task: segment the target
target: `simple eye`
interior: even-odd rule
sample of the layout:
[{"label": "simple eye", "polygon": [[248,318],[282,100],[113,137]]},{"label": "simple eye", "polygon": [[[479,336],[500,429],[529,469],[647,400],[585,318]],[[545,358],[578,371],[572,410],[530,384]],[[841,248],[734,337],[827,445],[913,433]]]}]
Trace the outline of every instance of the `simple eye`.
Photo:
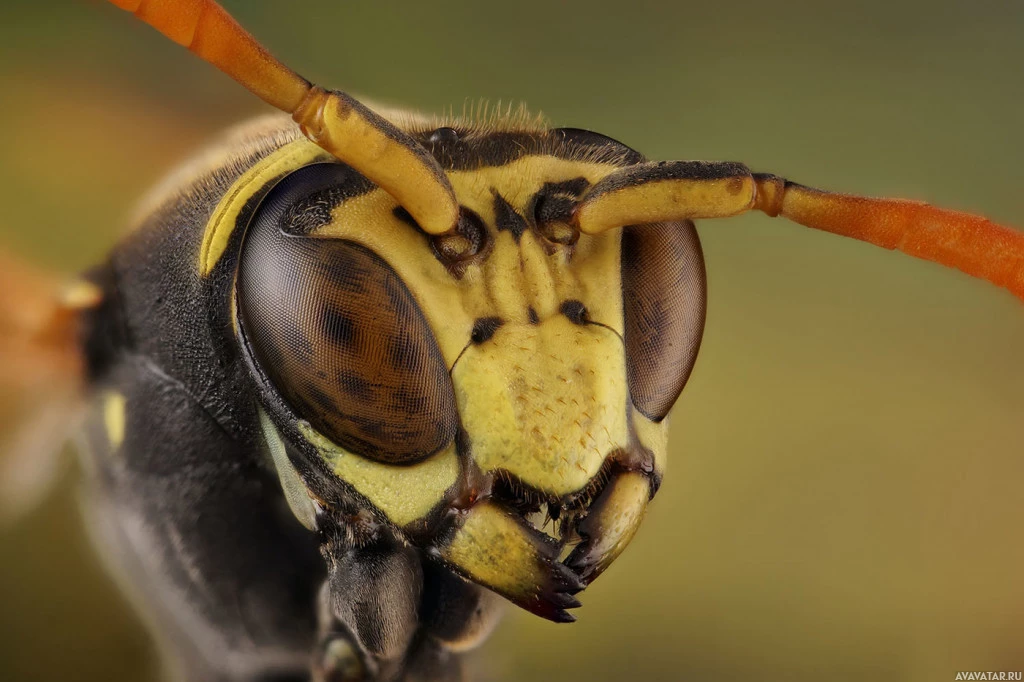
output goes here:
[{"label": "simple eye", "polygon": [[[411,463],[437,452],[453,441],[459,423],[454,392],[444,361],[428,323],[410,291],[389,264],[371,250],[350,241],[302,236],[329,219],[330,210],[346,198],[368,191],[363,178],[342,164],[318,164],[295,171],[272,189],[251,222],[243,245],[237,287],[240,319],[256,363],[296,414],[338,445],[357,454],[390,463]],[[366,230],[385,229],[385,225],[366,225]]]},{"label": "simple eye", "polygon": [[628,380],[633,403],[638,410],[652,420],[659,421],[665,417],[680,394],[694,366],[703,333],[706,308],[706,280],[702,251],[694,225],[688,221],[681,223],[666,223],[628,227],[623,231],[622,254],[622,269]]}]

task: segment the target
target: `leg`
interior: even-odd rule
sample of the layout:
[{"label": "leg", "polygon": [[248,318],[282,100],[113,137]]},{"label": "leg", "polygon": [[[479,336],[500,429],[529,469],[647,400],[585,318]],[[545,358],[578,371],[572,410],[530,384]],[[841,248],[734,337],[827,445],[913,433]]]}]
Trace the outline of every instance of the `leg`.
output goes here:
[{"label": "leg", "polygon": [[423,582],[421,562],[418,552],[394,539],[385,529],[377,529],[373,537],[353,540],[351,529],[332,526],[333,520],[325,517],[320,525],[326,539],[323,550],[328,562],[328,576],[320,592],[318,644],[314,664],[317,679],[326,682],[347,682],[351,680],[394,680],[399,678],[403,663],[418,628]]},{"label": "leg", "polygon": [[507,602],[492,591],[462,579],[439,565],[431,562],[424,565],[425,591],[421,618],[425,634],[438,643],[443,649],[456,653],[462,653],[475,648],[489,636],[499,622]]},{"label": "leg", "polygon": [[504,600],[488,590],[463,580],[434,562],[423,563],[419,553],[388,538],[379,538],[355,548],[341,533],[333,533],[338,537],[325,547],[331,571],[320,593],[319,642],[314,662],[314,681],[319,682],[352,682],[362,680],[388,680],[444,682],[457,682],[463,679],[462,653],[476,647],[491,633],[503,610]]}]

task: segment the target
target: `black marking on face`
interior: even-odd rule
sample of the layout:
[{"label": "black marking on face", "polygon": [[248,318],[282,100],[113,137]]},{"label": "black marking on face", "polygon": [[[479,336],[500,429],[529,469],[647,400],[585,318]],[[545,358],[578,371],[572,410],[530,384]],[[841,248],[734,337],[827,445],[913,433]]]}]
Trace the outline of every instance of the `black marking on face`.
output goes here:
[{"label": "black marking on face", "polygon": [[540,225],[553,222],[568,223],[572,217],[573,211],[577,203],[575,199],[563,196],[548,196],[546,197],[540,197],[536,205],[535,218],[536,222]]},{"label": "black marking on face", "polygon": [[511,233],[516,243],[518,243],[522,235],[528,228],[526,221],[495,189],[491,189],[494,198],[495,224],[498,231],[507,231]]},{"label": "black marking on face", "polygon": [[487,317],[480,318],[475,321],[471,335],[471,341],[475,344],[481,344],[487,341],[494,336],[494,335],[504,322],[500,317]]},{"label": "black marking on face", "polygon": [[321,163],[308,166],[295,172],[289,179],[299,173],[303,188],[302,196],[297,196],[282,218],[281,229],[288,234],[300,236],[309,234],[331,222],[333,210],[345,201],[368,193],[377,188],[375,184],[347,165],[339,163]]},{"label": "black marking on face", "polygon": [[585,305],[581,302],[577,300],[565,300],[560,307],[560,312],[574,324],[581,325],[587,324],[590,320],[588,311]]},{"label": "black marking on face", "polygon": [[579,198],[586,190],[590,185],[589,181],[584,177],[581,176],[576,178],[568,180],[556,182],[549,182],[544,184],[537,195],[565,195],[574,198]]},{"label": "black marking on face", "polygon": [[410,134],[426,149],[430,151],[445,171],[461,171],[506,165],[527,156],[546,155],[573,160],[589,160],[621,166],[630,165],[644,161],[643,155],[612,139],[596,133],[575,129],[558,129],[534,132],[499,131],[493,132],[456,128],[441,128]]},{"label": "black marking on face", "polygon": [[459,131],[455,131],[456,135],[447,135],[445,140],[433,140],[434,135],[432,131],[424,142],[444,169],[453,171],[478,169],[478,168],[504,165],[542,149],[545,133],[516,133],[510,132],[494,133],[473,141]]},{"label": "black marking on face", "polygon": [[473,245],[472,253],[477,253],[482,249],[487,233],[482,218],[475,212],[465,207],[461,207],[457,228],[458,233],[470,241]]},{"label": "black marking on face", "polygon": [[535,325],[540,323],[539,317],[535,309],[532,306],[528,308],[528,319],[530,323]]},{"label": "black marking on face", "polygon": [[627,373],[633,405],[646,417],[658,422],[665,417],[680,394],[694,366],[703,333],[706,307],[706,283],[703,257],[698,237],[691,221],[626,227],[622,239],[622,273]]}]

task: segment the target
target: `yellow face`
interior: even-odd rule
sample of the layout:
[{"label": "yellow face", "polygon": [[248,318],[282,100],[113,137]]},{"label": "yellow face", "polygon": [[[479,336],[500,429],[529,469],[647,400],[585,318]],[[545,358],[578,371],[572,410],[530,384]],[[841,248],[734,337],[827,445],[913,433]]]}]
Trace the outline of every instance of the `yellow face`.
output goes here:
[{"label": "yellow face", "polygon": [[[580,164],[546,157],[535,157],[485,171],[450,173],[460,204],[478,216],[484,252],[456,273],[435,256],[415,227],[393,215],[397,205],[390,195],[378,190],[333,209],[331,221],[313,234],[363,244],[386,259],[411,291],[427,319],[449,371],[470,456],[483,473],[511,475],[524,484],[553,497],[567,497],[586,489],[612,451],[628,446],[620,260],[620,235],[582,236],[573,246],[551,242],[529,227],[525,217],[546,183],[569,184],[590,169]],[[589,322],[566,317],[561,307],[576,302]],[[362,229],[368,219],[380,228]]]},{"label": "yellow face", "polygon": [[[200,268],[212,269],[229,238],[240,206],[251,202],[261,177],[273,186],[250,221],[241,254],[236,293],[241,338],[285,407],[263,423],[266,430],[283,421],[295,447],[311,448],[332,474],[387,522],[433,552],[452,569],[547,617],[564,620],[574,592],[598,575],[630,541],[665,468],[667,413],[692,367],[703,324],[703,265],[693,226],[683,222],[587,236],[570,227],[572,210],[588,187],[640,155],[604,137],[575,131],[445,128],[417,133],[445,168],[461,210],[458,250],[424,232],[391,195],[340,163],[324,163],[315,145],[299,139],[284,146],[249,172],[249,189],[229,192],[208,228]],[[292,509],[309,506],[291,494]],[[288,459],[274,456],[280,471]]]}]

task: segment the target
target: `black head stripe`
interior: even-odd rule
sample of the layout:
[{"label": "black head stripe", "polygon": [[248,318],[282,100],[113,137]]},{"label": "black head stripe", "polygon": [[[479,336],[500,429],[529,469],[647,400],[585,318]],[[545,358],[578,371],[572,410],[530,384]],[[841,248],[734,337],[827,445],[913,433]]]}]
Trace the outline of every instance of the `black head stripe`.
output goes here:
[{"label": "black head stripe", "polygon": [[518,242],[522,234],[527,230],[528,226],[524,217],[517,212],[496,190],[491,190],[494,198],[495,221],[495,225],[498,231],[507,231],[511,233],[515,241]]},{"label": "black head stripe", "polygon": [[496,132],[480,135],[467,134],[467,131],[445,128],[453,133],[437,136],[436,131],[424,133],[416,138],[431,152],[443,169],[450,171],[474,170],[479,168],[505,165],[525,156],[542,153],[546,146],[546,134],[542,132],[536,133],[512,132]]},{"label": "black head stripe", "polygon": [[644,156],[621,143],[602,135],[579,129],[561,128],[537,132],[501,131],[468,128],[464,129],[446,127],[412,134],[415,139],[434,155],[439,164],[447,171],[463,171],[505,165],[529,156],[548,156],[577,161],[589,161],[619,166],[631,165],[644,160]]}]

